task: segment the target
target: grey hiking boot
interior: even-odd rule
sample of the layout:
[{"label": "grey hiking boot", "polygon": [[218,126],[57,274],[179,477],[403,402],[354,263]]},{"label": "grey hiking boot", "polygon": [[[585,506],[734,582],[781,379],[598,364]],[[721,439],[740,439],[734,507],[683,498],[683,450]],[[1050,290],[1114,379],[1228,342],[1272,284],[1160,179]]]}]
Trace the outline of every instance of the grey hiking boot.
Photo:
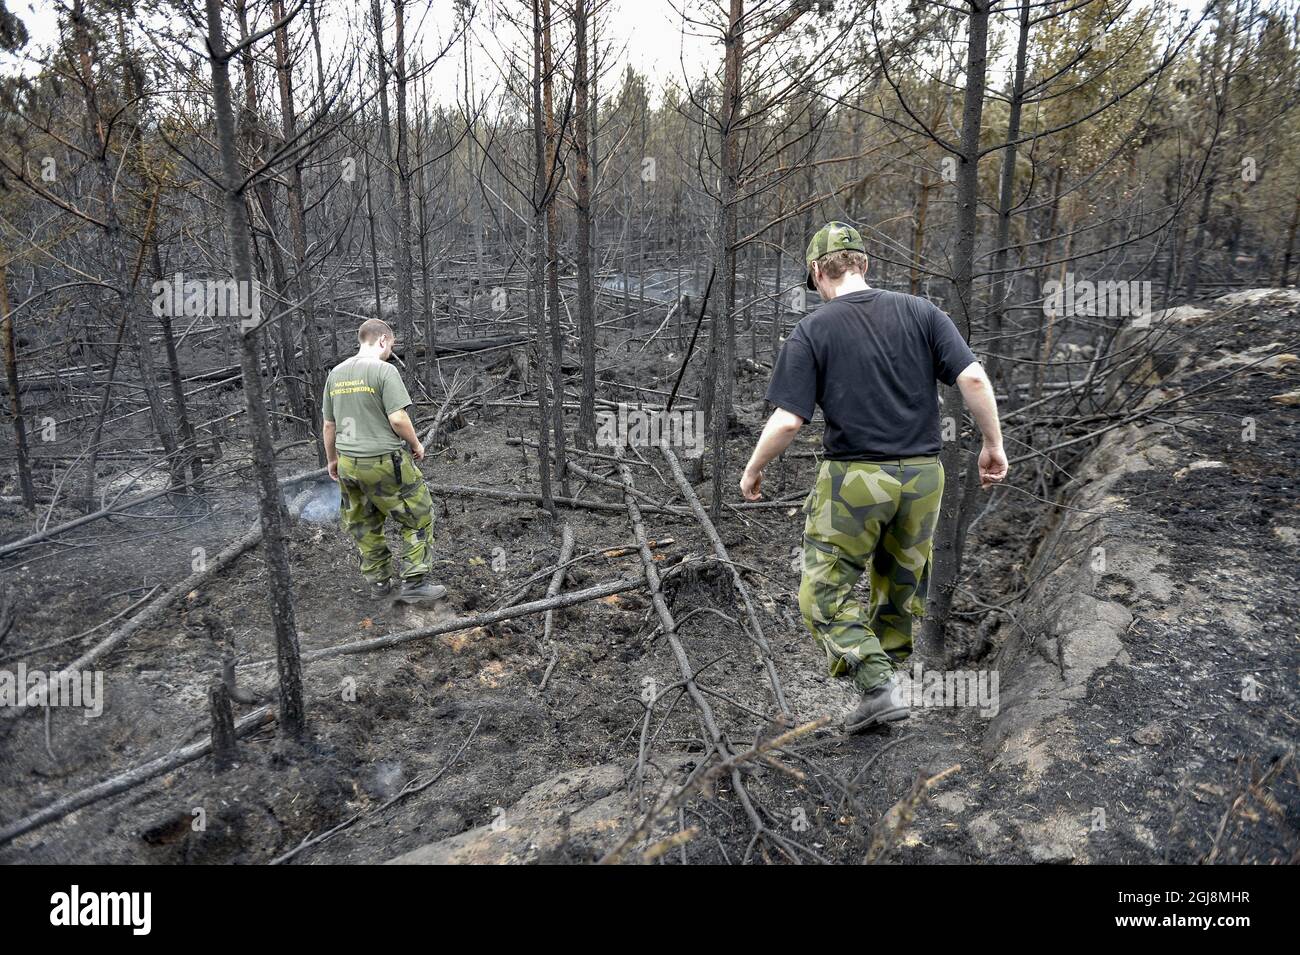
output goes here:
[{"label": "grey hiking boot", "polygon": [[386,579],[379,582],[371,581],[368,586],[368,590],[370,598],[375,600],[382,599],[389,596],[392,590],[391,580]]},{"label": "grey hiking boot", "polygon": [[904,692],[891,680],[862,694],[861,702],[845,717],[845,731],[851,734],[859,733],[873,726],[907,719],[910,715]]},{"label": "grey hiking boot", "polygon": [[444,586],[429,582],[426,576],[404,580],[394,602],[399,603],[418,603],[435,601],[445,596],[447,590]]}]

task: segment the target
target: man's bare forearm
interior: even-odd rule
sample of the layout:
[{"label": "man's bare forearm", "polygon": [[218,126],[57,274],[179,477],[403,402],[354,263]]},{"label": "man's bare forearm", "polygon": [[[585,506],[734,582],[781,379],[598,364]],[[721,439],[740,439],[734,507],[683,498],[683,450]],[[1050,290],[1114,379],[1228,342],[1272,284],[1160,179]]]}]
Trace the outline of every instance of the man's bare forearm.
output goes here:
[{"label": "man's bare forearm", "polygon": [[404,441],[413,452],[421,445],[410,418],[406,411],[402,410],[393,414],[389,418],[390,426],[396,435]]},{"label": "man's bare forearm", "polygon": [[977,364],[973,364],[962,372],[957,381],[958,386],[966,405],[982,435],[984,444],[999,448],[1003,445],[995,396],[992,385],[982,367]]},{"label": "man's bare forearm", "polygon": [[804,419],[778,407],[767,421],[743,474],[740,485],[743,496],[750,501],[758,500],[761,496],[762,472],[766,465],[788,447],[804,423]]},{"label": "man's bare forearm", "polygon": [[336,422],[328,421],[323,422],[322,437],[327,463],[331,463],[336,462],[338,456],[336,446]]},{"label": "man's bare forearm", "polygon": [[746,467],[746,471],[760,472],[791,444],[804,422],[800,417],[778,408],[767,421]]}]

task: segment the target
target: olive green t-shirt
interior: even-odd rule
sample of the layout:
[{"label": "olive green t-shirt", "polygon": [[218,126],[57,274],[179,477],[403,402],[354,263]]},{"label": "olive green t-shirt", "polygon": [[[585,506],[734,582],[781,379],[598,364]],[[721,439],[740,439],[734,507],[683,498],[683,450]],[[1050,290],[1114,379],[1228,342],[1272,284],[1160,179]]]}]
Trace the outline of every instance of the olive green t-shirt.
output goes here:
[{"label": "olive green t-shirt", "polygon": [[341,453],[356,456],[374,456],[388,453],[404,446],[405,442],[395,434],[388,420],[388,415],[413,403],[396,367],[387,362],[355,356],[338,364],[327,377],[322,399],[323,419],[336,425],[336,449]]}]

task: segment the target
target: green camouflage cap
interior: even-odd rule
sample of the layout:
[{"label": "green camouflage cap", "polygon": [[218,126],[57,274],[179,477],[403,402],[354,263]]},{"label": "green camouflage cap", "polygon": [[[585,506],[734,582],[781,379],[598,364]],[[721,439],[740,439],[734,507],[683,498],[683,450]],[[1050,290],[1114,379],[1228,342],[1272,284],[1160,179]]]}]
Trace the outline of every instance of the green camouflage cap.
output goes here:
[{"label": "green camouflage cap", "polygon": [[848,250],[866,253],[865,244],[858,230],[850,224],[839,221],[831,221],[822,227],[812,238],[807,248],[806,257],[806,264],[808,271],[806,282],[806,289],[815,290],[811,275],[811,264],[816,260],[830,253],[843,250]]}]

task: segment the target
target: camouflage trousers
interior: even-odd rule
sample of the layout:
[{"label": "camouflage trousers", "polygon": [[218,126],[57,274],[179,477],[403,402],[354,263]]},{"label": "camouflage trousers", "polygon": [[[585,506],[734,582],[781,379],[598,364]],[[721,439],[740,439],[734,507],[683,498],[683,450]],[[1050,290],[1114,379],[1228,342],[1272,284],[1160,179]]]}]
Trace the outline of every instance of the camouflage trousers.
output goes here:
[{"label": "camouflage trousers", "polygon": [[391,556],[384,529],[387,518],[392,517],[401,529],[403,549],[399,575],[406,580],[423,576],[430,571],[429,548],[432,524],[432,500],[422,475],[408,452],[404,449],[380,456],[356,457],[339,453],[338,473],[341,493],[341,519],[343,527],[358,544],[361,573],[371,582],[386,582],[392,575]]},{"label": "camouflage trousers", "polygon": [[[928,457],[886,462],[824,461],[814,487],[806,499],[800,603],[804,623],[827,656],[831,676],[852,676],[859,689],[868,690],[885,682],[892,673],[894,661],[905,661],[912,650],[912,619],[923,615],[932,549],[932,537],[938,518],[945,474],[937,458]],[[853,594],[856,583],[869,569],[870,605],[867,609]]]}]

